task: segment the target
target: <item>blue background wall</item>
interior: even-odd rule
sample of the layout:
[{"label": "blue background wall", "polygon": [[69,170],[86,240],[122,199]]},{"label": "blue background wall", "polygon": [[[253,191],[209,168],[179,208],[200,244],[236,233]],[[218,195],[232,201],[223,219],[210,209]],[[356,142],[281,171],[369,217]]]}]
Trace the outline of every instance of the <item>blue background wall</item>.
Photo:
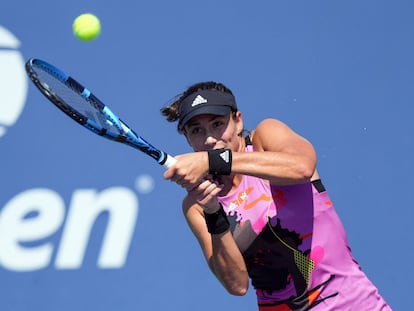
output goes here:
[{"label": "blue background wall", "polygon": [[[409,299],[413,269],[413,171],[414,145],[413,140],[414,4],[410,1],[369,0],[365,1],[172,1],[30,1],[2,1],[0,10],[0,310],[212,310],[256,310],[253,289],[244,297],[231,297],[210,273],[180,211],[183,189],[162,179],[163,168],[133,149],[98,138],[77,125],[52,106],[29,82],[23,71],[24,62],[31,57],[41,58],[63,68],[85,84],[144,137],[174,155],[189,151],[184,139],[175,133],[175,125],[164,121],[158,110],[195,81],[214,80],[224,82],[234,91],[248,128],[253,128],[264,117],[280,118],[313,142],[319,156],[319,169],[346,229],[355,256],[381,293],[396,310],[411,310]],[[101,18],[102,34],[97,40],[87,43],[74,39],[71,28],[73,19],[83,12],[92,12]]]}]

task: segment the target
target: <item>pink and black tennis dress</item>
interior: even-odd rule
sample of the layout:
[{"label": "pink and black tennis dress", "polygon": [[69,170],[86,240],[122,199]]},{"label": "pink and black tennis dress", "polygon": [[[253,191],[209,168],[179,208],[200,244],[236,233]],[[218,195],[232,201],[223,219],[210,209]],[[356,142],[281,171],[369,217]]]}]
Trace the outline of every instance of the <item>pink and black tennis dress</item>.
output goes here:
[{"label": "pink and black tennis dress", "polygon": [[[250,176],[243,176],[241,183],[231,194],[219,198],[229,219],[234,238],[244,257],[252,284],[256,291],[260,311],[308,310],[352,310],[365,311],[392,310],[378,293],[376,288],[361,270],[359,265],[352,256],[344,229],[334,209],[328,194],[320,180],[309,183],[287,186],[274,186],[262,179]],[[246,148],[246,153],[254,150],[250,143]]]}]

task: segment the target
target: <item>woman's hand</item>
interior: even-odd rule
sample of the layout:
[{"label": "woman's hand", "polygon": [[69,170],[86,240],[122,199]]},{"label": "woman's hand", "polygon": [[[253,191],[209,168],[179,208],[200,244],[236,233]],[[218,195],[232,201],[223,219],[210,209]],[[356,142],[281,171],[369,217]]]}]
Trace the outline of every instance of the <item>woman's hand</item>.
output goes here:
[{"label": "woman's hand", "polygon": [[198,187],[204,180],[208,172],[208,156],[207,152],[195,152],[176,156],[175,159],[178,161],[164,173],[164,178],[172,181],[176,183],[184,188],[188,191],[192,191],[193,189]]},{"label": "woman's hand", "polygon": [[216,182],[210,179],[206,179],[200,183],[198,187],[195,188],[188,192],[188,196],[200,205],[203,209],[205,213],[211,214],[216,212],[221,208],[217,199],[217,195],[219,194],[222,189],[222,185],[220,185]]},{"label": "woman's hand", "polygon": [[180,155],[174,158],[178,161],[164,173],[164,178],[173,181],[182,187],[187,190],[189,198],[200,205],[206,213],[215,213],[220,207],[216,197],[222,189],[222,185],[220,185],[209,175],[207,175],[208,169],[208,157],[207,152],[196,152]]}]

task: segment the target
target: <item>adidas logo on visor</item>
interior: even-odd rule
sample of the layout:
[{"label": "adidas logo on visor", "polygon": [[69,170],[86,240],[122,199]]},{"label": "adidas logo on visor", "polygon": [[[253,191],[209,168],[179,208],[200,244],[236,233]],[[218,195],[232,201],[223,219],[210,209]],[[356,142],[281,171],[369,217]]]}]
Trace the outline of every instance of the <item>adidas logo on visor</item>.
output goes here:
[{"label": "adidas logo on visor", "polygon": [[206,103],[207,103],[207,99],[203,98],[201,95],[197,95],[197,96],[193,101],[191,106],[194,107],[201,104]]}]

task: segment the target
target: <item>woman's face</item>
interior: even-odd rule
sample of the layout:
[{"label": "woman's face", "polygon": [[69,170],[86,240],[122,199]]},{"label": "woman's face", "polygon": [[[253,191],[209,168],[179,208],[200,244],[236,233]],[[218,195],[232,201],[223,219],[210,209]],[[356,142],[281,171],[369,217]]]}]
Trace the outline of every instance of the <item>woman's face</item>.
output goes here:
[{"label": "woman's face", "polygon": [[205,151],[211,149],[227,148],[235,151],[239,151],[240,143],[240,134],[243,129],[243,125],[241,113],[239,111],[234,114],[230,113],[224,116],[206,114],[197,116],[191,119],[184,127],[184,133],[190,146],[196,151]]}]

